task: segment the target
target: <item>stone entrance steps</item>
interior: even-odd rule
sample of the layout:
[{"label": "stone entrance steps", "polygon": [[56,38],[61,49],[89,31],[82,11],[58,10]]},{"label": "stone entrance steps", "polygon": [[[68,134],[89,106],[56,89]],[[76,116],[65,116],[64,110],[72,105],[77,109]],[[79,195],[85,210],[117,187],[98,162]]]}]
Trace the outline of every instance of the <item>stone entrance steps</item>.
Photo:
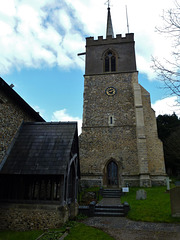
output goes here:
[{"label": "stone entrance steps", "polygon": [[95,205],[94,214],[96,216],[106,216],[121,217],[126,216],[128,211],[129,211],[129,204],[127,203],[121,204],[120,202],[120,198],[123,194],[121,190],[119,189],[103,189],[101,193],[103,197],[103,198],[99,203]]},{"label": "stone entrance steps", "polygon": [[79,212],[86,215],[91,217],[96,216],[106,216],[121,217],[126,216],[130,208],[129,204],[126,202],[125,201],[122,205],[120,199],[120,198],[123,194],[121,190],[119,189],[101,189],[101,192],[100,192],[103,197],[101,201],[100,202],[96,204],[96,202],[95,201],[91,202],[89,206],[79,206]]},{"label": "stone entrance steps", "polygon": [[103,189],[102,194],[103,198],[120,198],[122,195],[122,191],[119,189]]},{"label": "stone entrance steps", "polygon": [[94,215],[97,216],[107,216],[118,217],[122,217],[126,215],[125,213],[124,206],[125,205],[110,206],[96,205],[95,208]]}]

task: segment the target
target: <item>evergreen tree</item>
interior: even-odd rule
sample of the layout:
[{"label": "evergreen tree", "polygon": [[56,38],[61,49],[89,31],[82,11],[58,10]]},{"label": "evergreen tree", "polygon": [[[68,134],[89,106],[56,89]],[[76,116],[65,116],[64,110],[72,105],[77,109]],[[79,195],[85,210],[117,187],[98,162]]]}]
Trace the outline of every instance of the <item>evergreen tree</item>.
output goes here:
[{"label": "evergreen tree", "polygon": [[166,115],[168,114],[163,115],[159,115],[157,118],[158,135],[159,137],[162,141],[163,142],[164,154],[166,169],[167,173],[171,175],[178,175],[180,171],[180,124],[180,120],[177,115],[174,113],[171,115]]}]

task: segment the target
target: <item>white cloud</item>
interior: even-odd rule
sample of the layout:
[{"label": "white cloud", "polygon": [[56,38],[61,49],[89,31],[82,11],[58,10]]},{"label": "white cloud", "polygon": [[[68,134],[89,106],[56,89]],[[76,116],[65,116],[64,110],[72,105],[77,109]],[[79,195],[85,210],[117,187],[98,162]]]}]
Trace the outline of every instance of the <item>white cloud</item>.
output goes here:
[{"label": "white cloud", "polygon": [[147,75],[149,79],[153,79],[155,77],[155,73],[152,71],[150,63],[150,59],[145,58],[143,55],[141,55],[137,54],[136,56],[136,60],[138,65],[137,67],[140,72],[146,74],[147,74]]},{"label": "white cloud", "polygon": [[3,14],[7,15],[8,16],[16,15],[15,14],[16,10],[15,9],[14,1],[12,0],[8,0],[10,1],[4,1],[3,4],[1,3],[0,13]]},{"label": "white cloud", "polygon": [[[105,0],[90,0],[86,1],[82,0],[61,0],[63,1],[54,0],[50,1],[46,0],[10,0],[1,2],[0,15],[0,52],[0,74],[8,73],[13,68],[21,69],[27,67],[36,68],[40,68],[45,65],[52,66],[57,65],[63,68],[76,67],[84,68],[84,63],[77,58],[77,53],[84,51],[85,43],[85,36],[94,36],[105,35],[106,28],[107,8],[104,4]],[[115,34],[123,33],[127,33],[126,20],[126,16],[125,5],[127,5],[129,19],[130,31],[135,33],[137,61],[137,67],[139,71],[148,74],[149,79],[154,77],[151,67],[151,56],[165,57],[169,59],[170,53],[170,44],[166,39],[155,32],[155,28],[161,20],[160,16],[163,9],[167,9],[173,5],[173,1],[165,0],[153,0],[149,1],[139,0],[135,1],[129,0],[124,0],[120,1],[112,1],[111,13]]]},{"label": "white cloud", "polygon": [[[77,30],[72,28],[72,20],[70,15],[68,16],[67,12],[63,9],[50,7],[53,9],[46,7],[49,1],[38,1],[37,5],[34,1],[23,1],[17,0],[10,2],[10,9],[13,9],[8,13],[6,3],[2,4],[0,19],[0,26],[1,30],[0,37],[0,47],[1,51],[0,60],[0,74],[4,74],[9,72],[13,68],[21,69],[27,67],[36,68],[40,68],[46,65],[50,66],[58,65],[61,67],[82,67],[82,62],[78,60],[77,53],[84,48],[84,40],[81,35]],[[53,1],[57,7],[59,2]]]},{"label": "white cloud", "polygon": [[67,109],[61,109],[63,110],[58,110],[54,112],[52,117],[52,121],[63,121],[61,122],[65,121],[63,122],[70,121],[74,121],[78,122],[78,134],[82,133],[81,132],[82,123],[82,119],[78,118],[80,117],[75,117],[71,116],[67,113]]},{"label": "white cloud", "polygon": [[167,114],[172,115],[175,111],[176,115],[178,115],[180,118],[180,109],[178,105],[177,107],[177,96],[171,96],[173,97],[168,97],[161,100],[156,101],[153,105],[152,103],[152,108],[155,110],[156,114],[156,116],[161,115]]},{"label": "white cloud", "polygon": [[69,17],[67,12],[63,9],[59,11],[57,11],[57,17],[59,18],[59,22],[62,22],[63,23],[63,27],[66,32],[67,30],[70,31],[72,27],[71,21],[70,17]]}]

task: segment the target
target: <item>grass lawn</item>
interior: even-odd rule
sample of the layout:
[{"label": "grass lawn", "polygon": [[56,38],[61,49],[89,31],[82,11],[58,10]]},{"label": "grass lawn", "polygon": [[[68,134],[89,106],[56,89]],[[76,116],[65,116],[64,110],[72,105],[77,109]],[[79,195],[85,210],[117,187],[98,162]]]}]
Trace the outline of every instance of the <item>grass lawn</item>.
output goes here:
[{"label": "grass lawn", "polygon": [[122,204],[125,201],[129,203],[130,205],[131,210],[129,212],[127,217],[130,219],[138,221],[160,222],[176,223],[180,223],[180,218],[172,218],[171,215],[170,198],[170,194],[166,192],[166,187],[162,186],[161,187],[143,188],[147,193],[147,199],[145,200],[136,200],[136,191],[141,188],[130,188],[130,192],[125,194],[121,199]]},{"label": "grass lawn", "polygon": [[[70,232],[66,238],[65,236],[65,240],[112,240],[115,239],[111,237],[107,234],[102,231],[92,227],[87,226],[81,223],[75,222],[69,222],[64,226],[67,227],[71,227]],[[10,231],[3,231],[1,232],[0,233],[0,240],[36,240],[41,234],[42,236],[43,231],[16,232]],[[45,233],[39,240],[59,240],[61,231],[63,232],[65,228],[63,227],[62,229],[50,230],[51,231]]]},{"label": "grass lawn", "polygon": [[22,232],[6,231],[0,231],[0,240],[34,240],[38,238],[38,236],[40,236],[41,235],[43,231],[30,231]]},{"label": "grass lawn", "polygon": [[77,223],[70,231],[69,235],[64,239],[67,240],[112,240],[115,239],[109,236],[109,235],[98,229],[87,226],[81,223]]}]

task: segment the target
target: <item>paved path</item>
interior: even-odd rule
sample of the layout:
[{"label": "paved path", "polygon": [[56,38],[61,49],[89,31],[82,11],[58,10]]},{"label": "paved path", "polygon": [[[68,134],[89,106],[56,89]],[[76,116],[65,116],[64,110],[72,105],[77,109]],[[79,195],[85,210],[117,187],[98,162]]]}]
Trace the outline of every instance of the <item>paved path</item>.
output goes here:
[{"label": "paved path", "polygon": [[121,201],[120,202],[120,198],[104,198],[96,205],[99,206],[97,205],[106,206],[110,206],[108,205],[113,206],[116,205],[114,206],[120,205]]},{"label": "paved path", "polygon": [[180,240],[180,224],[157,223],[142,222],[138,222],[132,221],[124,217],[92,217],[82,221],[87,225],[92,226],[101,229],[105,232],[106,232],[117,240]]},{"label": "paved path", "polygon": [[[140,222],[132,221],[124,217],[92,217],[82,221],[87,225],[92,226],[101,229],[105,232],[106,232],[117,240],[180,240],[180,224],[157,223],[144,222]],[[99,205],[119,205],[120,203],[120,198],[103,198],[99,203]]]}]

